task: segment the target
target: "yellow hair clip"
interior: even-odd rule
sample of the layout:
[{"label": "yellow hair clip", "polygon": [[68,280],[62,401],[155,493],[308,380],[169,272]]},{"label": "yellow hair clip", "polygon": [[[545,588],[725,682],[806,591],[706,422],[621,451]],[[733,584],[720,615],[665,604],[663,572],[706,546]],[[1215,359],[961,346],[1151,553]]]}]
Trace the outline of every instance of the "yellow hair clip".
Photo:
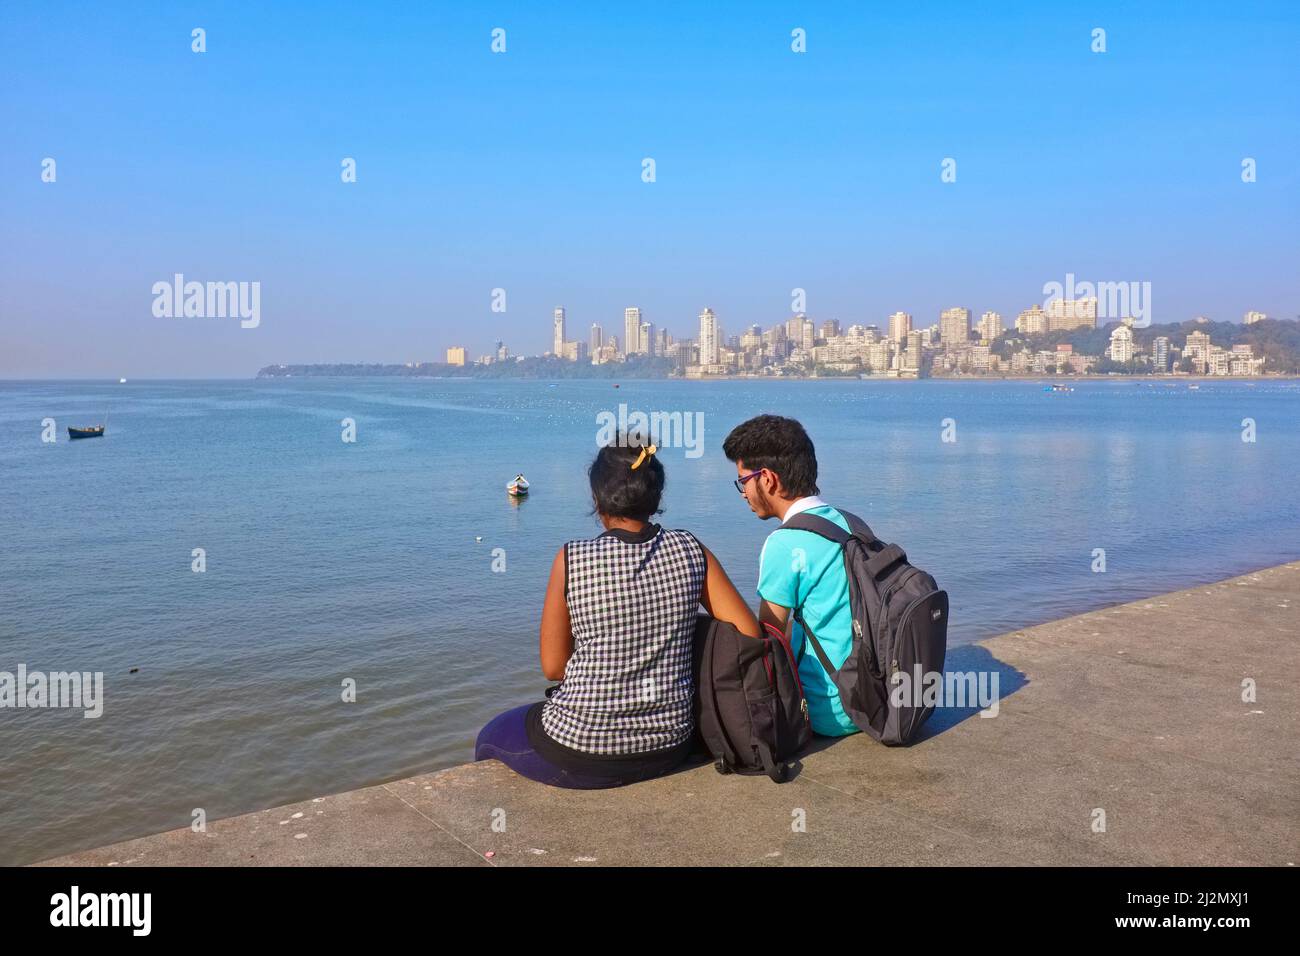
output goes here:
[{"label": "yellow hair clip", "polygon": [[642,447],[641,451],[638,457],[631,466],[631,469],[635,470],[646,460],[647,456],[652,455],[657,451],[657,447],[653,444],[648,446]]}]

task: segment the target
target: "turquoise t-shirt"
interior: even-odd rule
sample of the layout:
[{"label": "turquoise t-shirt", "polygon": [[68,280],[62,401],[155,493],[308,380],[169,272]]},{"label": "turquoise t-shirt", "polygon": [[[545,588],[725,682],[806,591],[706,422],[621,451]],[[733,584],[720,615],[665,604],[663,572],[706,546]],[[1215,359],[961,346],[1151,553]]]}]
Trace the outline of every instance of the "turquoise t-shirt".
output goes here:
[{"label": "turquoise t-shirt", "polygon": [[[760,597],[774,604],[797,610],[815,634],[830,660],[838,670],[849,656],[852,643],[852,624],[848,585],[841,548],[836,543],[810,531],[778,528],[767,537],[761,553],[758,592]],[[858,729],[844,711],[836,688],[809,643],[800,662],[799,671],[814,732],[828,737],[856,733]],[[826,518],[847,531],[849,526],[837,510],[827,505],[820,505],[802,512]],[[792,648],[797,657],[806,639],[797,620],[793,626]]]}]

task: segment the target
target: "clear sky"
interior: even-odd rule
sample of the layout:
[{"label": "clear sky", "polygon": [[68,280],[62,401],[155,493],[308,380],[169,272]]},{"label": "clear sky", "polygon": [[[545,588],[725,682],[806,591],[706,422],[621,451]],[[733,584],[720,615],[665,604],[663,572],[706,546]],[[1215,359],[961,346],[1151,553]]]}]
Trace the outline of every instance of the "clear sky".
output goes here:
[{"label": "clear sky", "polygon": [[[571,338],[584,338],[594,320],[619,337],[626,305],[680,337],[696,335],[698,311],[712,306],[729,334],[789,318],[792,288],[805,288],[811,318],[880,324],[899,308],[927,326],[949,305],[1014,314],[1042,298],[1044,282],[1151,281],[1154,322],[1239,318],[1248,308],[1291,319],[1300,313],[1300,3],[628,3],[73,3],[0,2],[0,378],[249,376],[266,363],[440,360],[451,343],[481,355],[499,336],[518,354],[549,349],[551,309],[566,306]],[[152,285],[180,273],[188,280],[261,282],[260,325],[246,330],[235,319],[154,317]],[[357,183],[340,181],[343,158],[356,159]],[[206,53],[191,52],[193,28],[206,29]],[[806,54],[791,51],[793,29],[806,30]],[[940,181],[944,159],[956,159],[956,183]],[[506,289],[506,312],[492,312],[492,289]],[[1241,182],[1245,157],[1256,160],[1257,182]],[[505,29],[506,53],[493,53],[491,31]],[[56,160],[56,182],[41,181],[44,158]],[[1106,53],[1093,53],[1093,29],[1105,29]],[[641,181],[645,157],[655,159],[656,182]]]}]

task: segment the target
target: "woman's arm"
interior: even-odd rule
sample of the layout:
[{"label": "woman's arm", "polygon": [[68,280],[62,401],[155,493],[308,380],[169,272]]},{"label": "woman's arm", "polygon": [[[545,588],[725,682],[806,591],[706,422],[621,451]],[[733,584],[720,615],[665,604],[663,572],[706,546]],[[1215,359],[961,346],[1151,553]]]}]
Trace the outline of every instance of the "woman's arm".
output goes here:
[{"label": "woman's arm", "polygon": [[566,569],[565,551],[563,546],[554,559],[547,587],[541,619],[540,636],[540,658],[543,675],[549,680],[563,680],[567,663],[573,652],[573,641],[570,619],[565,595]]},{"label": "woman's arm", "polygon": [[744,635],[757,638],[761,633],[758,620],[741,596],[714,555],[701,544],[707,563],[706,577],[701,594],[701,602],[710,615],[719,620],[732,624]]}]

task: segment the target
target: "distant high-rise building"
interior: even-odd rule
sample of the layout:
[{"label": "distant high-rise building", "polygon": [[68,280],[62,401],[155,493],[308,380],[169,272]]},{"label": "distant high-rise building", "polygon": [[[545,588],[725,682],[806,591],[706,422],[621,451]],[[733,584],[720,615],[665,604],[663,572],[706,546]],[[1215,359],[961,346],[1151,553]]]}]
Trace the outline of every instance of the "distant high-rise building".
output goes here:
[{"label": "distant high-rise building", "polygon": [[598,353],[605,343],[603,329],[598,323],[593,323],[589,335],[588,347],[590,353],[594,356]]},{"label": "distant high-rise building", "polygon": [[1170,347],[1170,339],[1166,336],[1159,336],[1154,339],[1152,345],[1153,367],[1156,372],[1165,372],[1169,370]]},{"label": "distant high-rise building", "polygon": [[820,330],[820,337],[827,340],[840,336],[840,324],[838,320],[831,319],[823,321]]},{"label": "distant high-rise building", "polygon": [[496,340],[495,345],[495,357],[497,361],[506,361],[509,357],[509,348],[500,340]]},{"label": "distant high-rise building", "polygon": [[625,309],[624,318],[624,332],[623,339],[625,356],[630,356],[640,351],[640,331],[642,323],[640,307],[630,307]]},{"label": "distant high-rise building", "polygon": [[464,366],[466,362],[466,349],[462,346],[453,346],[446,349],[446,363],[449,365]]},{"label": "distant high-rise building", "polygon": [[1025,335],[1041,335],[1047,331],[1047,316],[1041,306],[1035,304],[1019,313],[1016,323],[1016,330]]},{"label": "distant high-rise building", "polygon": [[578,362],[586,361],[587,355],[587,343],[580,341],[564,342],[561,357],[569,361]]},{"label": "distant high-rise building", "polygon": [[960,345],[968,343],[970,338],[970,309],[955,307],[941,312],[940,321],[940,331],[941,343],[946,347]]},{"label": "distant high-rise building", "polygon": [[652,356],[655,354],[655,328],[654,324],[648,321],[643,321],[639,328],[639,346],[638,350],[640,353]]},{"label": "distant high-rise building", "polygon": [[890,370],[893,358],[893,344],[886,340],[871,343],[865,350],[865,363],[873,373],[881,374]]},{"label": "distant high-rise building", "polygon": [[1095,328],[1097,315],[1097,297],[1092,297],[1076,300],[1054,299],[1047,303],[1047,332],[1069,330],[1081,327]]},{"label": "distant high-rise building", "polygon": [[1245,325],[1251,325],[1268,318],[1268,317],[1265,313],[1256,311],[1249,311],[1244,314],[1243,321]]},{"label": "distant high-rise building", "polygon": [[700,365],[715,365],[720,362],[721,332],[715,313],[711,309],[706,307],[699,315],[700,328],[699,341]]},{"label": "distant high-rise building", "polygon": [[1134,338],[1131,326],[1121,325],[1113,330],[1110,337],[1110,344],[1108,350],[1109,357],[1114,361],[1120,363],[1126,363],[1132,360],[1134,356]]},{"label": "distant high-rise building", "polygon": [[557,307],[553,313],[553,354],[559,357],[564,357],[564,346],[567,339],[566,332],[566,319],[564,307]]},{"label": "distant high-rise building", "polygon": [[901,348],[906,341],[908,335],[912,330],[912,316],[907,313],[900,311],[889,315],[888,332],[888,338],[897,346]]},{"label": "distant high-rise building", "polygon": [[992,342],[1002,334],[1003,328],[1002,317],[998,312],[987,311],[981,315],[979,326],[980,339],[986,342]]},{"label": "distant high-rise building", "polygon": [[1200,374],[1206,374],[1208,369],[1211,347],[1211,340],[1209,334],[1199,331],[1193,331],[1187,335],[1182,357],[1191,360],[1195,373]]},{"label": "distant high-rise building", "polygon": [[921,361],[923,349],[922,341],[924,336],[920,330],[908,330],[906,337],[906,350],[903,355],[902,367],[917,372],[921,367]]},{"label": "distant high-rise building", "polygon": [[787,337],[795,347],[802,347],[804,314],[800,313],[785,322]]}]

